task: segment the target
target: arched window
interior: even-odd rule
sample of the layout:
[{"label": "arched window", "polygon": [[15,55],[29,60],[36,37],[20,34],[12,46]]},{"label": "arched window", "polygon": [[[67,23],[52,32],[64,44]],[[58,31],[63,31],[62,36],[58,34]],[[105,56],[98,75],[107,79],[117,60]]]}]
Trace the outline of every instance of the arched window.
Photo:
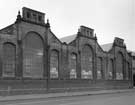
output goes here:
[{"label": "arched window", "polygon": [[52,50],[50,56],[50,78],[58,78],[58,74],[59,64],[59,55],[58,51],[54,50]]},{"label": "arched window", "polygon": [[82,50],[81,55],[81,78],[86,79],[93,79],[93,71],[92,73],[93,69],[93,55],[92,48],[90,46],[86,45],[85,45]]},{"label": "arched window", "polygon": [[129,62],[126,62],[126,80],[130,79],[129,78],[129,74],[130,68]]},{"label": "arched window", "polygon": [[124,59],[122,53],[119,52],[117,55],[116,60],[116,79],[118,80],[122,80],[123,78],[123,72],[124,66],[123,68],[124,64],[124,60],[123,62]]},{"label": "arched window", "polygon": [[3,57],[4,55],[3,64],[3,76],[6,77],[14,77],[15,75],[15,68],[16,54],[16,48],[14,44],[8,43],[4,43],[3,48]]},{"label": "arched window", "polygon": [[109,59],[108,65],[108,69],[107,76],[110,81],[113,77],[113,59]]},{"label": "arched window", "polygon": [[73,79],[77,78],[76,68],[77,64],[77,55],[73,53],[71,54],[70,55],[69,65],[70,71],[70,78]]},{"label": "arched window", "polygon": [[97,59],[97,79],[102,79],[102,59],[103,58],[99,57]]},{"label": "arched window", "polygon": [[42,78],[43,76],[43,41],[39,35],[33,32],[30,32],[30,34],[29,32],[23,41],[23,76],[25,77],[38,78]]}]

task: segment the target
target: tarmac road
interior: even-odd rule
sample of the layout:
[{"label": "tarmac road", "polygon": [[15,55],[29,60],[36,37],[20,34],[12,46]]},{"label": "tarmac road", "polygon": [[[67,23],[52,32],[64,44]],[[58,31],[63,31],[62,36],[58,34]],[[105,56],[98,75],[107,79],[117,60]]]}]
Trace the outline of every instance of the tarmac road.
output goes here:
[{"label": "tarmac road", "polygon": [[50,98],[42,99],[44,98],[38,99],[28,99],[22,100],[10,101],[0,102],[0,105],[135,105],[135,91],[131,91],[129,92],[118,93],[106,94],[94,95],[80,96],[64,97]]}]

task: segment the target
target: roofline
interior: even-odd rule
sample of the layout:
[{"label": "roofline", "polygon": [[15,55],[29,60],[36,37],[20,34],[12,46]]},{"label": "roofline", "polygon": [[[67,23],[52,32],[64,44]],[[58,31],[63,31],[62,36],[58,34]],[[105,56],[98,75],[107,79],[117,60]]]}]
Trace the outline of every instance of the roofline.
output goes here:
[{"label": "roofline", "polygon": [[94,29],[87,27],[83,25],[79,26],[82,27],[92,30],[94,30]]},{"label": "roofline", "polygon": [[32,9],[25,7],[21,8],[23,9],[27,9],[35,12],[38,13],[45,15],[45,13]]},{"label": "roofline", "polygon": [[1,31],[14,25],[14,23],[12,24],[7,26],[1,29],[0,30]]}]

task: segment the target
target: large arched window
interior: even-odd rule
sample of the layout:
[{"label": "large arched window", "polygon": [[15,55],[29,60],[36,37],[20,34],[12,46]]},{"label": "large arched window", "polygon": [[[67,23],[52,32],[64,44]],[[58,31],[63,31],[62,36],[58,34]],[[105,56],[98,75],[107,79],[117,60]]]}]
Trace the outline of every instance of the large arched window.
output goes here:
[{"label": "large arched window", "polygon": [[16,48],[14,44],[8,43],[4,43],[3,48],[3,57],[4,55],[3,63],[3,77],[14,77],[15,75],[15,68],[16,54]]},{"label": "large arched window", "polygon": [[99,57],[97,59],[97,79],[102,79],[103,75],[102,77],[102,59],[103,58]]},{"label": "large arched window", "polygon": [[113,59],[109,59],[108,63],[108,67],[107,76],[110,81],[113,77]]},{"label": "large arched window", "polygon": [[59,52],[56,50],[52,50],[50,56],[50,78],[58,78],[58,74],[59,64]]},{"label": "large arched window", "polygon": [[92,48],[90,46],[86,45],[85,45],[82,50],[81,55],[81,78],[86,79],[93,79],[93,71],[92,73],[93,69],[93,55]]},{"label": "large arched window", "polygon": [[123,72],[124,66],[123,68],[124,64],[124,59],[122,53],[119,52],[117,55],[116,60],[116,79],[118,80],[122,80],[123,78]]},{"label": "large arched window", "polygon": [[24,38],[23,43],[23,76],[25,77],[38,78],[42,78],[43,76],[43,41],[39,35],[33,32],[29,32],[31,33],[28,33],[26,37]]},{"label": "large arched window", "polygon": [[77,55],[75,53],[71,53],[70,56],[69,64],[70,72],[70,78],[73,79],[77,78],[76,68],[77,64]]}]

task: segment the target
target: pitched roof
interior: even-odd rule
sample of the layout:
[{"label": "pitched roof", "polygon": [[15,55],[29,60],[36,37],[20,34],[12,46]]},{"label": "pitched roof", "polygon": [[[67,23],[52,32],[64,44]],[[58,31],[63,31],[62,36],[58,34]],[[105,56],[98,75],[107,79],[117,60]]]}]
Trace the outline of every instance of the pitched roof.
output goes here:
[{"label": "pitched roof", "polygon": [[104,51],[108,51],[112,48],[113,44],[114,43],[107,43],[109,44],[105,44],[101,45],[101,47]]},{"label": "pitched roof", "polygon": [[[60,41],[63,42],[69,43],[75,39],[77,35],[75,34],[76,35],[72,35],[60,38]],[[109,51],[112,47],[113,43],[107,43],[109,44],[105,44],[101,45],[101,48],[105,51]]]},{"label": "pitched roof", "polygon": [[60,41],[63,42],[69,43],[75,39],[77,35],[75,34],[76,35],[72,35],[60,38]]},{"label": "pitched roof", "polygon": [[4,28],[0,29],[0,33],[7,34],[13,34],[14,27],[12,26],[15,24],[12,24]]}]

